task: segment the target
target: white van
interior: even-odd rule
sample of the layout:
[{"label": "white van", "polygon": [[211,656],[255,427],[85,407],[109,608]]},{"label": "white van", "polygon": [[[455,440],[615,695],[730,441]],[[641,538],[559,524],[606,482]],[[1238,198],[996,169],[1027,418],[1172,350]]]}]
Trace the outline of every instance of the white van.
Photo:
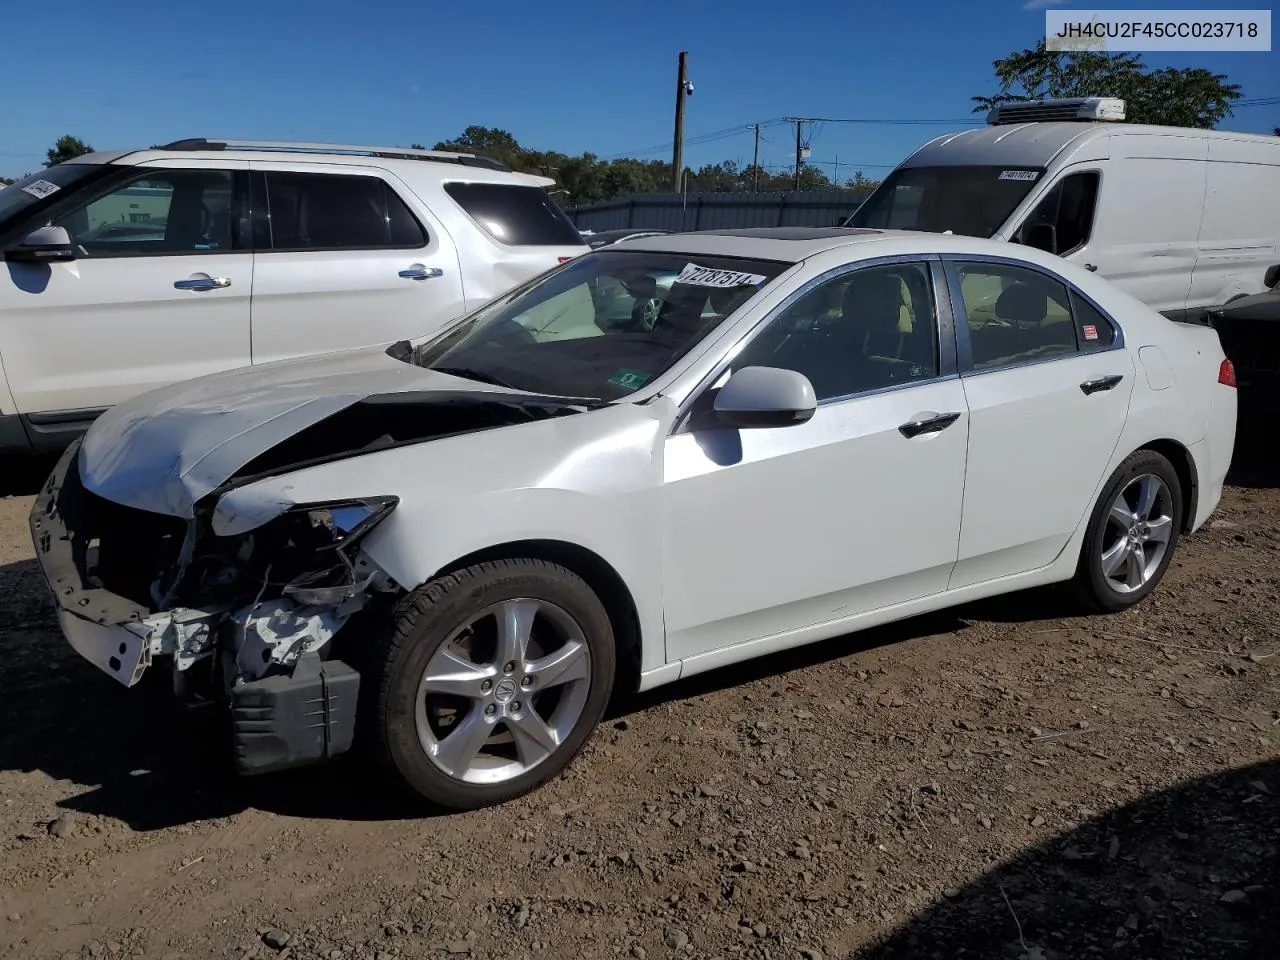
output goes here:
[{"label": "white van", "polygon": [[1238,297],[1263,292],[1266,269],[1280,260],[1280,137],[1123,123],[1125,102],[1107,97],[1004,104],[989,113],[987,126],[937,137],[908,157],[846,222],[844,226],[909,229],[988,237],[1036,246],[1082,264],[1172,319],[1204,322],[1207,311]]}]

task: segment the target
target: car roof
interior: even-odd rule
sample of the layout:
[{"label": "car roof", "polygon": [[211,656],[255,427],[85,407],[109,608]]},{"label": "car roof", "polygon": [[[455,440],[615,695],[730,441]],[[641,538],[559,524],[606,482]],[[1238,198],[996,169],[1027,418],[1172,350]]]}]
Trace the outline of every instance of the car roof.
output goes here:
[{"label": "car roof", "polygon": [[733,257],[796,263],[833,250],[841,249],[850,261],[888,256],[965,255],[1016,259],[1048,268],[1060,273],[1072,271],[1069,262],[1030,247],[1001,240],[919,231],[824,227],[765,227],[676,233],[627,240],[624,246],[610,246],[593,252],[602,254],[608,251],[647,251],[695,255]]},{"label": "car roof", "polygon": [[250,143],[223,150],[215,140],[212,147],[201,147],[199,141],[190,141],[191,147],[181,142],[158,148],[98,150],[64,162],[73,163],[139,166],[165,160],[198,158],[247,160],[259,163],[298,163],[329,164],[337,166],[374,167],[393,171],[404,179],[411,180],[429,171],[431,176],[444,180],[546,187],[556,183],[552,178],[512,171],[485,159],[466,154],[370,146],[366,147],[334,145],[332,150],[323,150],[324,145],[282,143],[255,150]]},{"label": "car roof", "polygon": [[1224,140],[1255,140],[1272,144],[1276,138],[1256,134],[1116,122],[1036,121],[1025,123],[991,125],[947,133],[927,142],[902,162],[901,167],[938,166],[1015,166],[1044,167],[1069,148],[1082,145],[1092,140],[1141,135],[1195,137]]}]

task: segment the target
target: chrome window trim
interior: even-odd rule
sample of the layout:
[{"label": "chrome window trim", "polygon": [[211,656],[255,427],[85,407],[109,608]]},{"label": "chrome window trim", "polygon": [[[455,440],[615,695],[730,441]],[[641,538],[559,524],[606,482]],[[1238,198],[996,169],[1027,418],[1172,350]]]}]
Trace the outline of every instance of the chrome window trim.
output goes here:
[{"label": "chrome window trim", "polygon": [[[1108,310],[1074,284],[1052,270],[1021,259],[988,254],[947,254],[940,257],[945,274],[955,322],[959,375],[965,378],[1054,362],[1076,357],[1098,355],[1124,349],[1125,340],[1123,327]],[[1080,345],[1077,319],[1072,311],[1072,322],[1077,334],[1077,344],[1074,350],[1051,356],[1014,361],[996,366],[976,368],[973,364],[967,312],[962,295],[958,265],[963,263],[985,263],[1022,269],[1037,273],[1062,285],[1068,291],[1068,305],[1071,295],[1078,296],[1093,307],[1113,328],[1115,336],[1110,346],[1094,350],[1086,350]]]},{"label": "chrome window trim", "polygon": [[932,253],[881,256],[844,264],[831,268],[801,284],[728,346],[721,357],[685,396],[678,409],[668,433],[668,437],[689,433],[688,420],[693,407],[731,365],[743,348],[797,302],[821,285],[847,274],[873,267],[904,263],[919,263],[927,266],[937,326],[938,372],[935,376],[819,400],[818,407],[958,378],[959,374],[955,314],[945,279],[941,255]]}]

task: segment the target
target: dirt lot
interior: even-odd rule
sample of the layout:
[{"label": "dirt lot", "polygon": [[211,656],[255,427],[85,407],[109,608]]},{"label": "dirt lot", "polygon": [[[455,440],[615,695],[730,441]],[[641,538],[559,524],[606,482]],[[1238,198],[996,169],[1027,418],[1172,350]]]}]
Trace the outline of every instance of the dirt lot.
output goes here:
[{"label": "dirt lot", "polygon": [[245,783],[226,778],[209,743],[190,742],[183,762],[173,727],[74,655],[57,635],[26,537],[31,482],[12,476],[0,514],[0,950],[17,957],[474,958],[712,957],[775,960],[822,957],[1153,958],[1275,957],[1280,914],[1280,472],[1267,470],[1237,479],[1211,525],[1182,545],[1177,566],[1151,601],[1121,617],[1081,617],[1051,592],[1014,597],[835,641],[687,682],[619,706],[570,773],[524,801],[471,815],[424,818],[384,797],[357,762]]}]

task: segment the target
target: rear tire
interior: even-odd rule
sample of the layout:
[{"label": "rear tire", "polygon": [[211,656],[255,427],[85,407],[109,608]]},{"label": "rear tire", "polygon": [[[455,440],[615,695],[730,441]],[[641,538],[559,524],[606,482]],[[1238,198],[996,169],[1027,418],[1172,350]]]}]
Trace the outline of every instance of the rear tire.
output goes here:
[{"label": "rear tire", "polygon": [[501,803],[529,792],[561,773],[583,748],[606,708],[614,682],[616,650],[610,621],[602,602],[583,580],[562,566],[531,558],[481,563],[437,579],[412,592],[393,612],[391,626],[365,679],[370,695],[362,721],[372,737],[375,756],[400,784],[435,805],[462,811]]},{"label": "rear tire", "polygon": [[1122,462],[1105,485],[1090,517],[1073,585],[1080,598],[1092,608],[1106,612],[1119,612],[1140,603],[1159,584],[1174,556],[1182,520],[1183,494],[1175,469],[1166,457],[1152,450],[1138,450]]}]

